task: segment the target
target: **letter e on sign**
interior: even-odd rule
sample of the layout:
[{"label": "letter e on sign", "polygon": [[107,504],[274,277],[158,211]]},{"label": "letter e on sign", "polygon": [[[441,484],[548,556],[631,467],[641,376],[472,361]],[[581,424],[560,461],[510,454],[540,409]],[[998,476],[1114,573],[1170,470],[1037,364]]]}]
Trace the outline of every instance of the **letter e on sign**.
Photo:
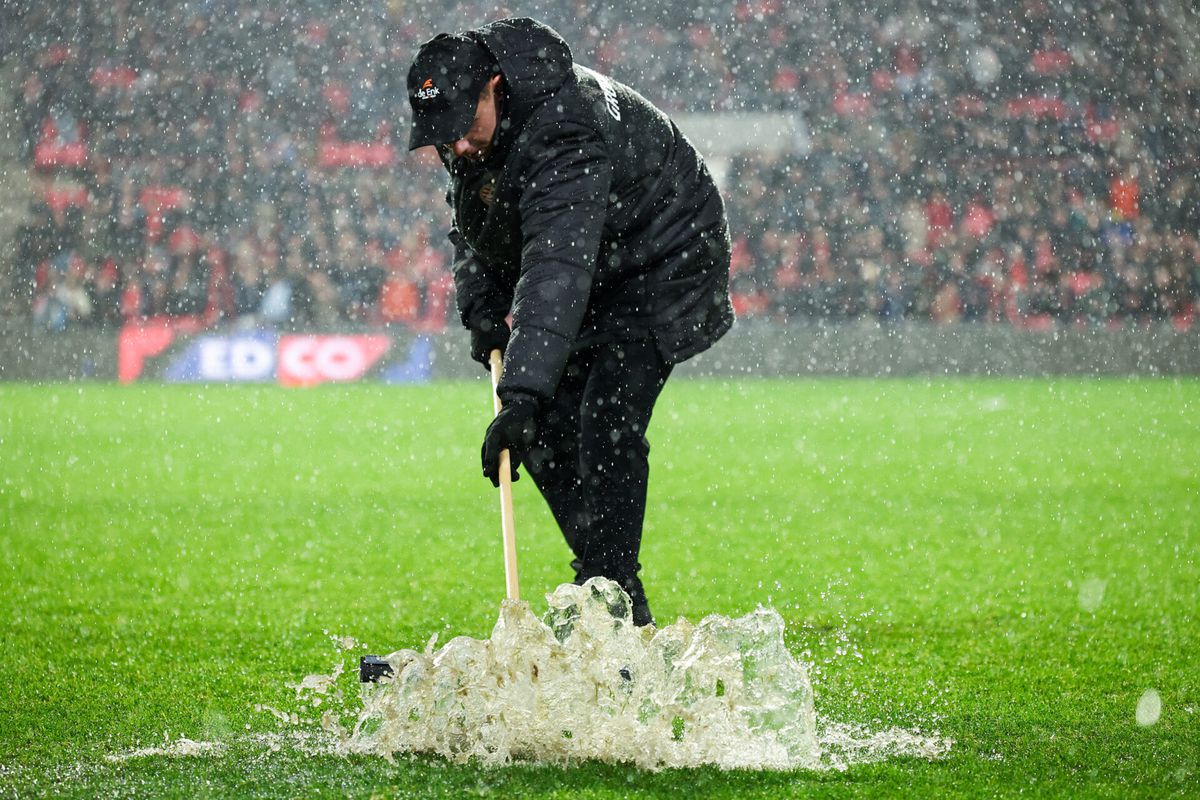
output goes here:
[{"label": "letter e on sign", "polygon": [[199,356],[198,374],[199,380],[210,381],[227,381],[230,376],[228,357],[228,338],[216,336],[206,336],[200,338],[197,344]]}]

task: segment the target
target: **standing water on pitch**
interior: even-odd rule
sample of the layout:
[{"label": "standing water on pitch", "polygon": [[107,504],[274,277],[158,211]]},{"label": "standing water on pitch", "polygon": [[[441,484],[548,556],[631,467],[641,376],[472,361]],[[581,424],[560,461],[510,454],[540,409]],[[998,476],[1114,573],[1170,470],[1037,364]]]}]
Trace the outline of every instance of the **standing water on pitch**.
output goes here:
[{"label": "standing water on pitch", "polygon": [[[684,619],[655,631],[632,626],[628,598],[618,585],[599,577],[582,586],[563,585],[547,597],[549,608],[540,620],[524,602],[504,602],[490,640],[457,637],[439,649],[401,650],[387,656],[395,679],[365,688],[353,724],[343,725],[332,712],[321,718],[335,752],[377,754],[434,753],[459,762],[474,758],[483,763],[603,761],[633,763],[649,769],[711,765],[727,768],[828,768],[900,755],[935,758],[948,752],[950,740],[895,728],[874,732],[837,724],[818,725],[809,676],[784,645],[784,622],[775,610],[761,608],[736,620],[713,614],[694,626]],[[332,676],[310,676],[296,688],[316,706],[333,685]]]}]

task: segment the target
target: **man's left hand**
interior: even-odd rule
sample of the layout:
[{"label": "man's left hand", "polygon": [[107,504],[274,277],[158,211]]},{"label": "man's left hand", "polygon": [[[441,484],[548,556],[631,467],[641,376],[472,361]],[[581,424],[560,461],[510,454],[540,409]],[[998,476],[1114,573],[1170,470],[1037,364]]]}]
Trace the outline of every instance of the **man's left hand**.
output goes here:
[{"label": "man's left hand", "polygon": [[510,337],[510,330],[507,323],[502,320],[498,321],[484,320],[478,326],[470,329],[471,345],[471,357],[490,371],[490,355],[493,350],[498,349],[503,357],[508,345]]},{"label": "man's left hand", "polygon": [[492,421],[486,432],[481,453],[483,473],[498,488],[500,484],[499,473],[500,453],[506,449],[510,451],[511,478],[515,483],[519,478],[517,468],[536,434],[536,418],[538,403],[532,397],[518,397],[510,399]]}]

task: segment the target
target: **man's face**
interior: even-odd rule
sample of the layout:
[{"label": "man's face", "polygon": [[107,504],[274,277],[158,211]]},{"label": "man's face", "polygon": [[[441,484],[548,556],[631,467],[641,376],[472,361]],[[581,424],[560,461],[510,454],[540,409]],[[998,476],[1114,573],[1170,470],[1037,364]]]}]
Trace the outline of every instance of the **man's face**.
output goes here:
[{"label": "man's face", "polygon": [[499,87],[501,76],[497,75],[490,80],[481,93],[477,106],[474,120],[471,127],[462,139],[443,145],[456,157],[463,157],[477,161],[484,159],[490,152],[499,120],[499,108],[501,91]]}]

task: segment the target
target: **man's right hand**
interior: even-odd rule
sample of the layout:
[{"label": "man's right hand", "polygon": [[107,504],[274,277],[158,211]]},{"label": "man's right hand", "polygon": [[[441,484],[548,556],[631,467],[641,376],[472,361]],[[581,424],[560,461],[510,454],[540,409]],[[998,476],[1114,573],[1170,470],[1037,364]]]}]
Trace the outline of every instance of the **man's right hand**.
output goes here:
[{"label": "man's right hand", "polygon": [[514,483],[520,478],[517,470],[536,435],[538,404],[535,398],[519,394],[506,396],[503,407],[488,426],[481,450],[482,473],[498,488],[500,484],[499,470],[501,452],[508,449],[510,456],[511,479]]},{"label": "man's right hand", "polygon": [[476,327],[471,328],[471,357],[490,371],[490,354],[493,349],[500,349],[502,357],[506,350],[510,337],[510,329],[505,321],[494,322],[489,320],[484,320]]}]

